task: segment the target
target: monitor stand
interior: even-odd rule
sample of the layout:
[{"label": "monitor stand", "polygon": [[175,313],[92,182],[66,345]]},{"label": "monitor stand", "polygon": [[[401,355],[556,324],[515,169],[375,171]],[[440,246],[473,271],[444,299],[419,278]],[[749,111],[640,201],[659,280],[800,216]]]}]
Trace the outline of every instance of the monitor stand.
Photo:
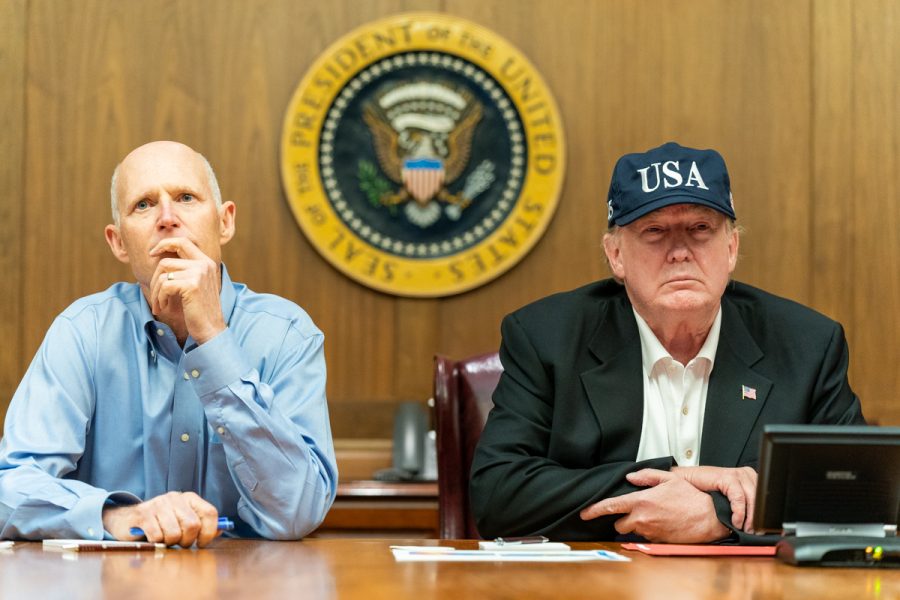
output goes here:
[{"label": "monitor stand", "polygon": [[785,563],[801,566],[855,567],[900,568],[900,540],[896,537],[879,537],[843,535],[804,536],[788,536],[778,542],[776,548],[776,556]]}]

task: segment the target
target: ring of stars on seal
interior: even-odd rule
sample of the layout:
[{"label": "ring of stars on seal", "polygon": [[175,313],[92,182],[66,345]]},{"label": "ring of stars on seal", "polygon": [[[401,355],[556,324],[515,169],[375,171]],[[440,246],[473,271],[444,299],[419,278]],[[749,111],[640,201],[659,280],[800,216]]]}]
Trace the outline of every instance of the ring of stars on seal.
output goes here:
[{"label": "ring of stars on seal", "polygon": [[[388,57],[365,68],[347,84],[335,100],[325,120],[320,147],[320,172],[327,195],[336,212],[347,226],[363,239],[387,252],[401,256],[422,258],[443,256],[463,250],[481,241],[505,219],[513,205],[521,187],[527,159],[523,133],[517,112],[503,89],[485,72],[467,61],[450,55],[434,52],[414,52]],[[334,154],[336,133],[347,108],[360,92],[385,75],[415,66],[443,69],[463,76],[477,86],[494,101],[503,119],[510,142],[511,165],[499,199],[489,213],[469,229],[442,240],[427,243],[406,241],[384,234],[358,215],[341,190],[334,165],[336,161]],[[409,106],[426,110],[432,108],[427,101]]]}]

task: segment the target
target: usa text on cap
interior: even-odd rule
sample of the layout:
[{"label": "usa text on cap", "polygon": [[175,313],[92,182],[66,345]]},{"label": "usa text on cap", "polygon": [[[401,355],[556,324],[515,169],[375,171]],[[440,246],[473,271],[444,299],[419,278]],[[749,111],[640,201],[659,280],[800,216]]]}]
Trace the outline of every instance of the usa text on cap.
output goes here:
[{"label": "usa text on cap", "polygon": [[614,168],[608,197],[608,225],[626,225],[655,210],[674,204],[688,203],[702,205],[717,210],[732,219],[736,218],[733,205],[729,178],[724,160],[720,154],[713,149],[701,150],[684,147],[672,141],[641,153],[626,154],[618,160]]}]

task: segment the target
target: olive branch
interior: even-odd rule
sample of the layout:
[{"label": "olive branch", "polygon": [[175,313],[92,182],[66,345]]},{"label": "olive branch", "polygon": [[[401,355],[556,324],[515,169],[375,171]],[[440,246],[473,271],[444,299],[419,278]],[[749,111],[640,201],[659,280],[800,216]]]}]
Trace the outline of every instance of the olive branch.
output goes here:
[{"label": "olive branch", "polygon": [[[389,182],[379,175],[378,171],[372,162],[364,160],[360,160],[358,164],[358,172],[359,188],[367,197],[370,203],[377,208],[385,205],[380,199],[391,192],[391,187]],[[386,207],[392,215],[396,213],[396,206],[390,205]]]}]

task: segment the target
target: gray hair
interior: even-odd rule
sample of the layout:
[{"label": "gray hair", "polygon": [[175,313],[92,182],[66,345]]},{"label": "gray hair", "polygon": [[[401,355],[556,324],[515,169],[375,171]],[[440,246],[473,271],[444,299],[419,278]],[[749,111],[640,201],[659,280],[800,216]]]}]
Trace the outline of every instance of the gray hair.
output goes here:
[{"label": "gray hair", "polygon": [[[214,171],[209,161],[202,154],[197,153],[202,160],[205,166],[208,182],[217,210],[221,210],[223,202],[219,185]],[[114,224],[118,227],[120,224],[120,215],[118,207],[118,198],[117,187],[118,179],[121,163],[119,163],[114,170],[112,175],[110,188],[111,210]]]}]

